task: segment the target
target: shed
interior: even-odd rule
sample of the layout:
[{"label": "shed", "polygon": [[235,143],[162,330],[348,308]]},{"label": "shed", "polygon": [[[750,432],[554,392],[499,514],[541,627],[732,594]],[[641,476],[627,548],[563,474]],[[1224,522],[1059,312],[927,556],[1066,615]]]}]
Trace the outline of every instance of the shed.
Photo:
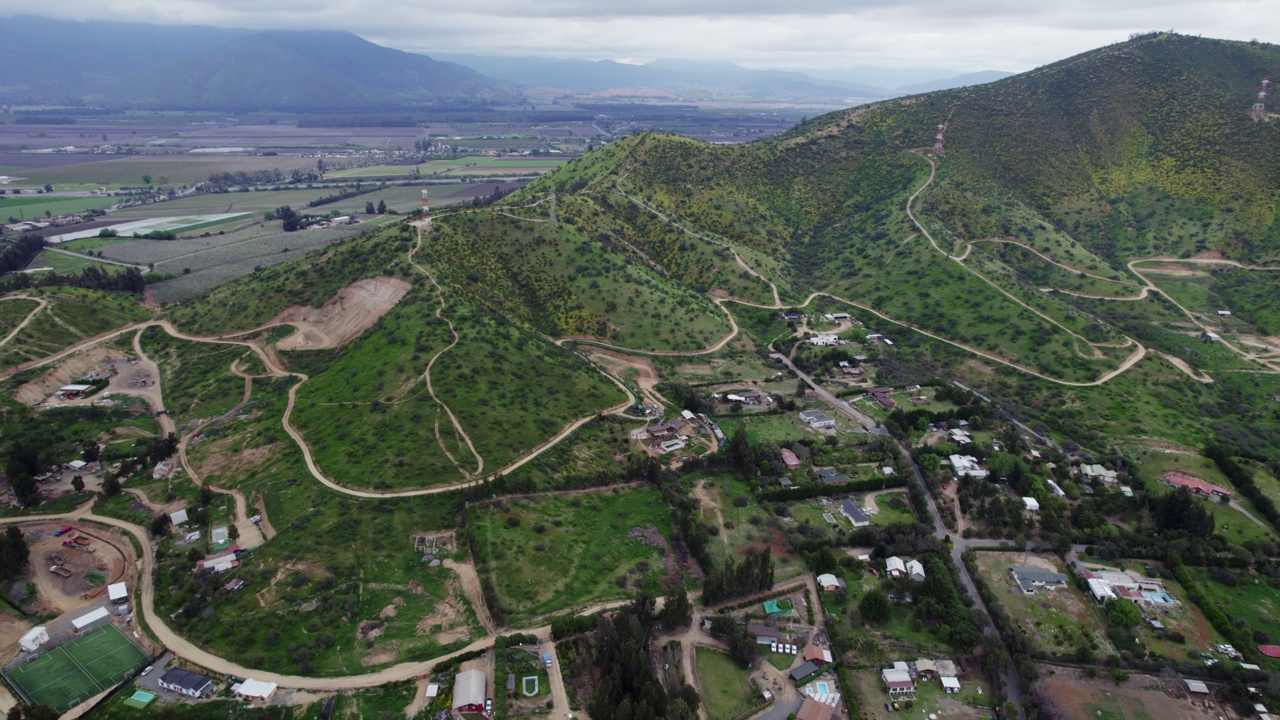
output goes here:
[{"label": "shed", "polygon": [[78,631],[82,631],[100,621],[109,618],[109,613],[104,607],[100,607],[80,617],[73,619],[73,626]]},{"label": "shed", "polygon": [[917,673],[922,674],[930,673],[935,674],[937,673],[937,667],[935,661],[928,659],[920,659],[916,661],[916,669]]},{"label": "shed", "polygon": [[1040,504],[1034,497],[1023,497],[1022,500],[1023,501],[1025,510],[1031,512],[1038,512],[1040,509]]},{"label": "shed", "polygon": [[434,699],[439,695],[440,685],[435,683],[429,684],[428,685],[425,691],[425,697],[428,699]]},{"label": "shed", "polygon": [[954,677],[941,677],[941,683],[944,691],[949,694],[956,694],[960,692],[961,688],[959,680]]},{"label": "shed", "polygon": [[186,523],[189,519],[187,511],[185,509],[181,509],[170,514],[171,523],[176,526]]},{"label": "shed", "polygon": [[74,460],[67,463],[67,467],[74,471],[80,471],[85,469],[88,465],[88,463],[82,460]]},{"label": "shed", "polygon": [[35,626],[25,633],[19,640],[19,644],[24,652],[31,652],[36,650],[41,646],[49,641],[50,637],[45,626]]},{"label": "shed", "polygon": [[1187,689],[1190,693],[1197,694],[1209,694],[1209,688],[1203,681],[1186,679],[1185,682]]},{"label": "shed", "polygon": [[266,682],[250,679],[246,679],[237,686],[233,686],[233,690],[234,694],[252,701],[258,701],[267,702],[272,698],[278,686],[273,682]]},{"label": "shed", "polygon": [[112,603],[119,604],[127,601],[128,595],[126,582],[118,582],[120,583],[109,584],[107,590],[109,599]]}]

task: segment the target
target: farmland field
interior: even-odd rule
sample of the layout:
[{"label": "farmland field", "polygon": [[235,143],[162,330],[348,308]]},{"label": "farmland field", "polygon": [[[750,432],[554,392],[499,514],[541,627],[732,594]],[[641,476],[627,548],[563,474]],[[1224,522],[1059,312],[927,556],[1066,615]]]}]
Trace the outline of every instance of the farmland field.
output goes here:
[{"label": "farmland field", "polygon": [[86,210],[104,208],[114,204],[117,200],[107,197],[70,197],[37,195],[29,196],[25,195],[19,196],[0,196],[0,221],[9,222],[11,217],[20,220],[34,220],[46,218],[45,212],[55,216],[59,215],[79,213]]},{"label": "farmland field", "polygon": [[64,274],[77,273],[84,269],[92,266],[109,273],[120,272],[127,269],[120,265],[99,262],[86,258],[58,252],[51,249],[44,249],[30,263],[28,270],[47,268],[52,271]]},{"label": "farmland field", "polygon": [[[207,180],[214,174],[239,171],[252,172],[263,170],[279,169],[287,173],[294,169],[314,169],[315,159],[292,156],[249,156],[135,155],[131,156],[116,156],[112,159],[22,170],[21,175],[26,183],[37,185],[48,183],[58,186],[66,184],[118,187],[143,185],[143,176],[150,176],[159,184],[189,185]],[[101,156],[77,156],[82,157],[105,157]]]},{"label": "farmland field", "polygon": [[1242,571],[1224,571],[1220,573],[1203,569],[1192,569],[1193,574],[1202,589],[1228,617],[1242,621],[1251,630],[1264,635],[1269,643],[1280,643],[1280,580]]},{"label": "farmland field", "polygon": [[505,500],[492,505],[472,505],[468,511],[470,525],[475,532],[481,576],[493,584],[499,607],[513,623],[589,602],[629,596],[635,587],[657,592],[657,578],[663,574],[662,552],[629,535],[634,528],[653,527],[666,538],[671,534],[670,514],[656,491],[648,488],[590,493],[578,496],[546,496]]},{"label": "farmland field", "polygon": [[740,667],[734,659],[726,654],[712,649],[700,647],[696,649],[696,670],[708,718],[712,720],[732,720],[756,705],[757,697],[748,682],[749,671]]},{"label": "farmland field", "polygon": [[423,178],[444,174],[463,175],[501,175],[515,173],[541,173],[554,169],[567,161],[563,158],[532,157],[528,158],[510,157],[468,157],[455,160],[434,160],[413,165],[375,166],[333,171],[326,176],[333,179],[350,178],[413,177],[415,167]]}]

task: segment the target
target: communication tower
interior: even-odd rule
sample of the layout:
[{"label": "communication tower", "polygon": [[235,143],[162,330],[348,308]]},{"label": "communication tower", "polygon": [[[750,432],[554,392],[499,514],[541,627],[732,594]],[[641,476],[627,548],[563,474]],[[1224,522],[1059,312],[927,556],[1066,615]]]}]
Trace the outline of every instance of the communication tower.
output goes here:
[{"label": "communication tower", "polygon": [[1256,100],[1251,109],[1251,114],[1255,121],[1259,120],[1265,117],[1266,113],[1266,99],[1271,82],[1268,75],[1261,81]]},{"label": "communication tower", "polygon": [[947,121],[944,121],[938,124],[936,133],[934,146],[933,150],[935,155],[940,155],[945,152],[944,145],[944,138],[947,127]]},{"label": "communication tower", "polygon": [[429,202],[429,195],[427,186],[424,184],[421,191],[422,197],[422,217],[426,218],[430,217]]}]

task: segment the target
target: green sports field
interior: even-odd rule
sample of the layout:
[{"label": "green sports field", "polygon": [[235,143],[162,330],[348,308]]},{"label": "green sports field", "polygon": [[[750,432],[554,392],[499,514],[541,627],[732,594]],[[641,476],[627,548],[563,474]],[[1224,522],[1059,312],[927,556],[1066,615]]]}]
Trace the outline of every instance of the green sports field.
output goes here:
[{"label": "green sports field", "polygon": [[6,673],[6,677],[23,698],[31,704],[44,704],[61,713],[129,677],[148,662],[148,657],[114,626],[108,625],[80,638],[70,641],[39,657]]}]

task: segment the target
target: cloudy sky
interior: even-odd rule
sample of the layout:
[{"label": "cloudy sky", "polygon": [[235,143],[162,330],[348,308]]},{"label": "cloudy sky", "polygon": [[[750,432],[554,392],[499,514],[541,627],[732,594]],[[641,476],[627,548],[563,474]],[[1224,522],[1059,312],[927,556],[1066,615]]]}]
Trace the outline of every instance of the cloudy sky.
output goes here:
[{"label": "cloudy sky", "polygon": [[572,57],[642,61],[658,58],[724,59],[759,68],[837,68],[869,65],[948,68],[960,72],[985,69],[1019,71],[1125,38],[1132,32],[1173,29],[1182,33],[1238,39],[1280,40],[1280,3],[1275,0],[765,0],[485,0],[474,2],[427,0],[61,0],[40,7],[27,0],[0,0],[0,15],[36,13],[52,17],[264,28],[313,28],[350,30],[378,43],[410,51]]}]

